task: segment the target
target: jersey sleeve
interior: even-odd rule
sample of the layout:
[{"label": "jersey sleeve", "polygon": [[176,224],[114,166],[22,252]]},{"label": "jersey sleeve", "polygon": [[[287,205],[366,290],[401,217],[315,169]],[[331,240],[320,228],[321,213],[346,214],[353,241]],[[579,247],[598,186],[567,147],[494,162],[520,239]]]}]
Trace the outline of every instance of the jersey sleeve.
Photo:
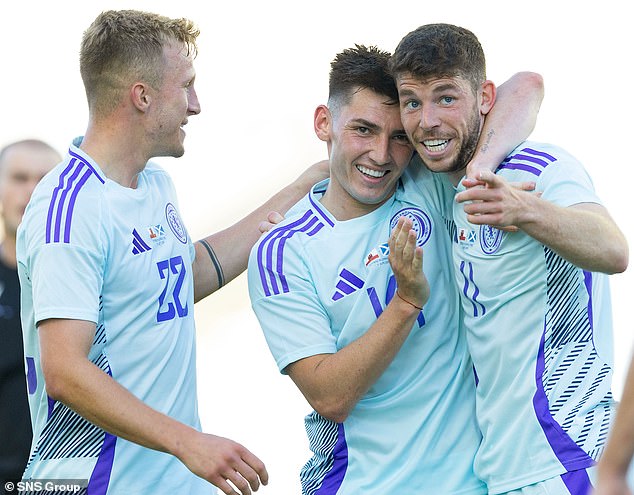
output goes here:
[{"label": "jersey sleeve", "polygon": [[545,146],[542,151],[549,161],[555,159],[544,168],[537,181],[536,189],[542,193],[542,198],[560,206],[566,207],[581,203],[592,203],[603,204],[596,193],[591,178],[581,163],[574,157],[562,149],[554,146]]},{"label": "jersey sleeve", "polygon": [[32,268],[33,293],[35,316],[35,323],[50,318],[80,319],[97,323],[99,310],[99,296],[102,283],[100,255],[96,252],[75,246],[46,244],[42,246],[34,252]]},{"label": "jersey sleeve", "polygon": [[26,249],[28,254],[27,273],[31,282],[35,323],[50,318],[80,319],[94,322],[98,322],[99,302],[103,279],[104,251],[100,225],[98,200],[91,197],[78,200],[73,213],[66,218],[68,235],[56,235],[53,227],[41,223],[39,219],[46,218],[46,211],[51,208],[46,200],[37,205],[41,213],[30,216],[30,221],[27,220],[28,238]]},{"label": "jersey sleeve", "polygon": [[249,292],[253,309],[258,319],[270,350],[277,364],[279,370],[283,373],[289,364],[312,355],[333,353],[337,351],[336,340],[331,331],[329,318],[318,296],[308,267],[305,261],[306,257],[300,242],[275,242],[276,230],[273,230],[256,244],[251,252],[248,268]]}]

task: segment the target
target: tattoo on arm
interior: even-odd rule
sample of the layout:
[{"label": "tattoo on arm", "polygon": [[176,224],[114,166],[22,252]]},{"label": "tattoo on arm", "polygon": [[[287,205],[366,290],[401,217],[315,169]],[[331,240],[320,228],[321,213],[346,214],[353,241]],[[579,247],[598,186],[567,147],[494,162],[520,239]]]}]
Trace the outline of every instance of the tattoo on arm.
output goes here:
[{"label": "tattoo on arm", "polygon": [[224,287],[225,281],[223,272],[222,267],[213,249],[210,245],[205,239],[200,239],[202,240],[197,241],[202,244],[205,248],[209,256],[216,271],[218,282],[218,288]]},{"label": "tattoo on arm", "polygon": [[479,148],[482,153],[486,153],[488,151],[489,145],[492,139],[496,132],[492,129],[487,132],[484,144]]}]

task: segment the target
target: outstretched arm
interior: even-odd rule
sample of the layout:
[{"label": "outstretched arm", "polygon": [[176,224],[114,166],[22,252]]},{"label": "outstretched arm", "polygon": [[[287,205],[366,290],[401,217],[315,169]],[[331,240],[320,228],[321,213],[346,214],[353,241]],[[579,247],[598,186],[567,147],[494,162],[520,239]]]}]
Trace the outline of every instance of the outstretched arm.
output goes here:
[{"label": "outstretched arm", "polygon": [[357,403],[383,373],[393,360],[409,334],[422,308],[429,296],[429,286],[422,269],[422,248],[416,246],[416,236],[411,221],[401,218],[391,237],[389,258],[397,283],[397,292],[376,321],[362,336],[333,354],[320,354],[299,360],[287,366],[286,370],[312,407],[322,416],[336,422],[343,422]]},{"label": "outstretched arm", "polygon": [[623,395],[604,451],[598,465],[596,487],[592,495],[632,495],[632,491],[627,482],[627,475],[629,467],[634,456],[634,355],[630,364],[623,391]]},{"label": "outstretched arm", "polygon": [[270,212],[278,212],[283,214],[306,194],[312,186],[329,175],[329,162],[325,160],[313,164],[293,182],[281,190],[258,208],[230,227],[217,233],[211,235],[195,243],[196,254],[193,266],[195,296],[195,301],[199,301],[239,275],[246,269],[250,250],[261,234],[260,224],[266,221]]},{"label": "outstretched arm", "polygon": [[512,225],[517,227],[541,243],[552,249],[568,261],[585,270],[608,273],[619,273],[625,270],[628,263],[629,251],[626,238],[603,206],[595,203],[581,203],[567,207],[561,207],[543,199],[538,195],[513,187],[503,178],[489,171],[481,171],[479,179],[486,187],[473,187],[456,195],[456,201],[466,203],[464,207],[469,222],[478,225],[486,224],[498,228],[504,228]]},{"label": "outstretched arm", "polygon": [[494,171],[503,159],[516,147],[530,135],[535,126],[538,114],[544,94],[544,87],[541,75],[531,72],[519,72],[498,87],[494,105],[486,117],[476,152],[467,167],[467,177],[476,178],[480,170],[489,170]]},{"label": "outstretched arm", "polygon": [[88,359],[88,354],[95,335],[95,323],[79,320],[49,319],[40,323],[38,330],[40,341],[42,366],[48,395],[53,399],[63,403],[95,425],[112,434],[151,449],[169,453],[177,457],[195,474],[214,484],[227,494],[236,493],[226,481],[230,479],[243,495],[249,494],[268,482],[268,474],[264,465],[258,458],[243,446],[226,438],[203,433],[149,407]]}]

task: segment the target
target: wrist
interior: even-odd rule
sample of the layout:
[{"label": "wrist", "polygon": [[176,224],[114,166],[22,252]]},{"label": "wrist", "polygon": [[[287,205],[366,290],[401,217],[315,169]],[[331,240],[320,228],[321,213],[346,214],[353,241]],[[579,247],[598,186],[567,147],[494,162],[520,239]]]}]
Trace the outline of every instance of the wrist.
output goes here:
[{"label": "wrist", "polygon": [[401,295],[397,289],[395,293],[396,296],[403,302],[407,304],[415,309],[421,312],[423,308],[422,305],[419,305],[410,300],[409,299],[402,296]]},{"label": "wrist", "polygon": [[166,437],[164,440],[165,444],[165,448],[158,450],[162,450],[174,456],[182,461],[187,454],[195,440],[196,437],[200,432],[192,427],[171,418],[173,422],[165,429]]}]

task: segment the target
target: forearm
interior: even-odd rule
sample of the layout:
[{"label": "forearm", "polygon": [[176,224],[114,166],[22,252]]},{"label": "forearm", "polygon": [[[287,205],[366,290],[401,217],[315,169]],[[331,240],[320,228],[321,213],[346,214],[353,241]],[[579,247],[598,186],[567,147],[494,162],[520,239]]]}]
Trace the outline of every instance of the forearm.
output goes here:
[{"label": "forearm", "polygon": [[87,359],[78,360],[69,360],[64,364],[58,363],[54,372],[49,369],[47,380],[55,383],[50,392],[55,400],[61,402],[95,425],[112,434],[148,448],[180,456],[183,442],[195,430],[149,407]]},{"label": "forearm", "polygon": [[519,212],[517,227],[554,251],[568,261],[585,270],[610,274],[624,271],[628,263],[628,248],[626,239],[604,208],[597,204],[585,203],[565,208],[555,205],[532,194],[525,193],[524,197],[528,203]]},{"label": "forearm", "polygon": [[489,170],[494,171],[503,159],[516,147],[529,136],[534,129],[544,93],[543,79],[539,74],[528,72],[521,72],[514,75],[507,81],[498,87],[494,106],[486,117],[476,151],[467,168],[467,177],[476,178],[476,174],[481,170]]},{"label": "forearm", "polygon": [[336,422],[343,422],[351,411],[392,362],[407,338],[420,311],[395,295],[378,319],[362,336],[333,354],[316,356],[293,363],[287,367],[288,373],[314,409],[323,416]]},{"label": "forearm", "polygon": [[196,256],[194,264],[195,301],[199,301],[239,275],[246,269],[251,248],[259,238],[261,234],[259,227],[260,223],[265,221],[269,212],[275,211],[284,214],[307,193],[314,184],[327,176],[327,169],[326,162],[321,161],[311,166],[293,182],[279,191],[267,201],[232,226],[209,236],[196,243]]},{"label": "forearm", "polygon": [[95,324],[88,321],[52,319],[40,323],[38,330],[41,352],[41,364],[46,384],[46,391],[49,397],[64,404],[92,423],[110,433],[152,449],[177,454],[181,443],[193,429],[149,407],[87,358],[95,335]]},{"label": "forearm", "polygon": [[614,422],[611,429],[607,444],[598,465],[598,472],[599,485],[602,485],[602,480],[615,476],[621,478],[625,478],[634,454],[634,359],[631,359],[629,368],[624,387],[621,401],[618,408]]}]

